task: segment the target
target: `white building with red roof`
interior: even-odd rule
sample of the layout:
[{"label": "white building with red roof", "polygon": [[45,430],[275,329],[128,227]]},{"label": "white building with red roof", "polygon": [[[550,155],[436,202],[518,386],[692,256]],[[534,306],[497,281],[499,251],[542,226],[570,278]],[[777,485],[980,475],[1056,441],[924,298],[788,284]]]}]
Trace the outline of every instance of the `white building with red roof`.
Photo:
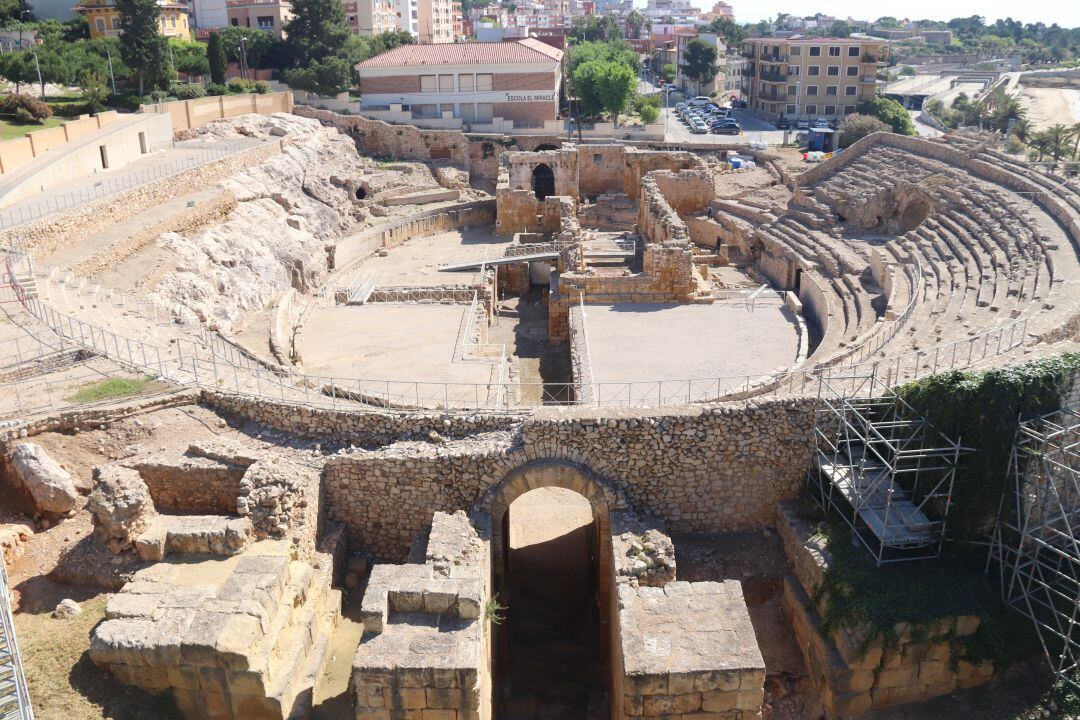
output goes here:
[{"label": "white building with red roof", "polygon": [[404,45],[356,64],[361,94],[361,112],[376,118],[388,112],[397,117],[403,113],[417,124],[437,127],[506,126],[508,122],[515,128],[540,128],[558,118],[563,51],[532,38],[505,42]]}]

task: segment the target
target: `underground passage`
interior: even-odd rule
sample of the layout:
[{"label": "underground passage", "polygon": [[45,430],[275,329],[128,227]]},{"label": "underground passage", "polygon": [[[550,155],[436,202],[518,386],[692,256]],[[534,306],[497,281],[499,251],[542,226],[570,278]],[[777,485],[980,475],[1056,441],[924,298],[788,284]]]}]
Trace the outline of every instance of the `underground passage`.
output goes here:
[{"label": "underground passage", "polygon": [[603,649],[606,645],[602,631],[598,568],[598,525],[589,501],[571,489],[554,487],[531,490],[515,500],[503,517],[506,572],[498,595],[505,618],[496,633],[497,652],[494,673],[497,703],[495,717],[501,720],[548,717],[584,719],[610,716]]}]

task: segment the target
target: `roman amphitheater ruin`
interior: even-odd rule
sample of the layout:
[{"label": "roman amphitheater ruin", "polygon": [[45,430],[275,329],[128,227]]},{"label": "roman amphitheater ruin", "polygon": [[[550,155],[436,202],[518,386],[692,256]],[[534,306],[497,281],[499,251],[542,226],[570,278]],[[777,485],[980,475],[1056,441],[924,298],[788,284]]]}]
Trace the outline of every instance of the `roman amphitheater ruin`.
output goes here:
[{"label": "roman amphitheater ruin", "polygon": [[[208,120],[172,108],[174,141],[153,152],[198,157],[162,174],[116,168],[80,185],[49,187],[0,209],[0,245],[4,245],[2,451],[0,536],[16,593],[28,604],[35,579],[111,593],[85,644],[95,671],[151,694],[169,693],[180,716],[191,719],[324,718],[673,718],[707,720],[779,717],[784,673],[806,677],[804,717],[854,715],[951,693],[993,680],[994,664],[950,655],[955,640],[978,632],[978,616],[935,617],[932,636],[906,630],[889,646],[825,624],[820,586],[831,555],[798,503],[813,467],[823,508],[845,512],[878,563],[935,555],[943,542],[951,476],[963,445],[920,426],[889,388],[950,369],[998,367],[1075,350],[1080,339],[1080,184],[998,153],[995,137],[959,132],[934,140],[875,133],[827,162],[809,166],[791,151],[569,141],[551,136],[487,137],[393,125],[289,104],[285,110]],[[707,573],[700,538],[731,536],[780,558],[771,574],[737,552]],[[0,688],[34,700],[34,667],[24,656],[22,673],[0,674]],[[85,397],[78,391],[123,377],[139,386],[134,395]],[[902,476],[899,466],[912,446],[930,461]],[[891,453],[887,469],[867,469],[870,453]],[[35,546],[50,538],[61,548],[44,561]]]}]

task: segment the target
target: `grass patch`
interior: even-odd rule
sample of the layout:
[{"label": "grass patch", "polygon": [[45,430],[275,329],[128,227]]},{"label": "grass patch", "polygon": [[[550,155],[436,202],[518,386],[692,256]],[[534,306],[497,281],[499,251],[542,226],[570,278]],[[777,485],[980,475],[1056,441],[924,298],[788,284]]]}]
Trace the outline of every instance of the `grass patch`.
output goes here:
[{"label": "grass patch", "polygon": [[58,126],[68,118],[54,116],[46,119],[39,123],[19,123],[14,121],[12,117],[8,116],[0,116],[0,142],[22,137],[28,133],[34,132],[40,130]]},{"label": "grass patch", "polygon": [[81,601],[83,613],[72,619],[52,619],[49,611],[34,613],[16,613],[14,617],[17,635],[35,715],[39,718],[63,718],[67,720],[102,720],[106,718],[123,718],[127,720],[182,720],[170,695],[153,695],[123,684],[97,667],[89,658],[88,649],[93,628],[104,619],[104,609],[107,596],[103,594]]},{"label": "grass patch", "polygon": [[141,377],[137,378],[112,378],[84,385],[65,400],[75,403],[87,403],[139,394],[146,390],[154,380],[149,377]]},{"label": "grass patch", "polygon": [[[1003,604],[984,573],[985,552],[983,548],[953,548],[941,559],[896,563],[878,567],[863,547],[852,545],[850,528],[838,522],[831,522],[822,527],[832,558],[823,584],[816,594],[824,594],[827,604],[823,624],[827,632],[838,628],[863,629],[869,641],[880,637],[887,648],[897,643],[895,625],[903,622],[912,623],[914,640],[951,640],[954,645],[954,656],[976,662],[990,658],[999,669],[1039,652],[1038,639],[1031,621]],[[960,638],[930,636],[934,622],[943,616],[978,615],[982,620],[976,635]]]}]

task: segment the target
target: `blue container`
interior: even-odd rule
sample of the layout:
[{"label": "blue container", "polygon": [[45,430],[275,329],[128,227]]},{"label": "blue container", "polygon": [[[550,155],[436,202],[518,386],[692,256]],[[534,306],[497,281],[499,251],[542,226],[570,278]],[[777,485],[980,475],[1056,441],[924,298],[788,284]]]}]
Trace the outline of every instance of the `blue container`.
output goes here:
[{"label": "blue container", "polygon": [[730,162],[733,169],[739,169],[741,166],[741,159],[737,158],[731,158]]}]

